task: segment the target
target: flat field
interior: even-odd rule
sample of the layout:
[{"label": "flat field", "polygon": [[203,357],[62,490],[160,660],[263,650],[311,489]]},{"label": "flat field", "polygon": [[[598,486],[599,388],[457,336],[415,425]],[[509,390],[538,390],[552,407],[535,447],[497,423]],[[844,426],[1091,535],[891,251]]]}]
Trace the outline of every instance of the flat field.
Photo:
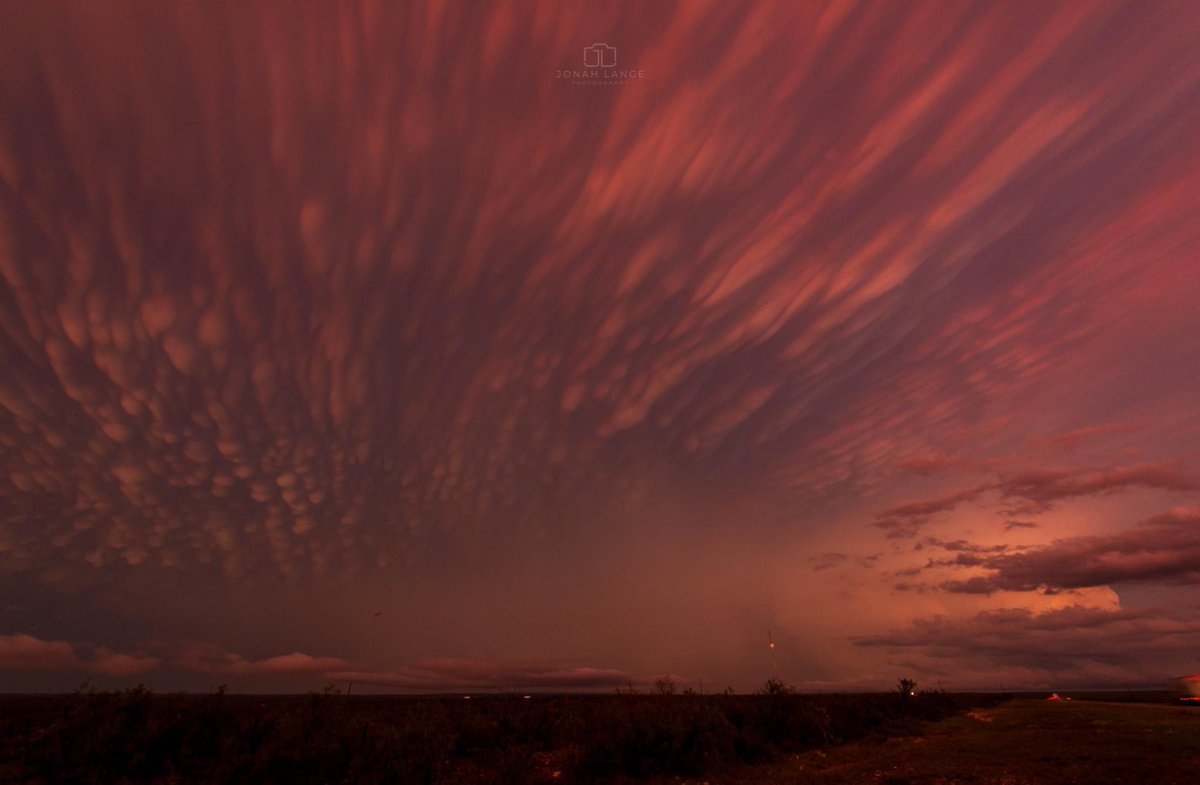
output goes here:
[{"label": "flat field", "polygon": [[922,725],[912,735],[871,739],[799,754],[780,764],[753,768],[711,782],[771,785],[781,783],[915,785],[947,785],[954,782],[988,785],[1193,785],[1200,782],[1200,708],[1121,702],[1014,700],[992,708]]}]

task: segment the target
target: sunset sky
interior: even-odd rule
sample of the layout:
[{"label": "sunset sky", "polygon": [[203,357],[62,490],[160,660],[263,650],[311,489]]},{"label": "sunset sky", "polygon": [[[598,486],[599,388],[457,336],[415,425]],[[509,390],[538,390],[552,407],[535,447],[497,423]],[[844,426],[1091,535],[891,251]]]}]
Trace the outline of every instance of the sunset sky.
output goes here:
[{"label": "sunset sky", "polygon": [[[1195,2],[541,2],[535,3],[0,2],[0,691],[72,689],[82,681],[170,690],[302,691],[353,680],[356,691],[603,689],[673,676],[679,684],[752,691],[771,676],[770,629],[782,678],[806,690],[890,688],[901,675],[948,688],[1157,685],[1200,668],[1200,11]],[[614,67],[587,67],[595,53],[613,57]]]}]

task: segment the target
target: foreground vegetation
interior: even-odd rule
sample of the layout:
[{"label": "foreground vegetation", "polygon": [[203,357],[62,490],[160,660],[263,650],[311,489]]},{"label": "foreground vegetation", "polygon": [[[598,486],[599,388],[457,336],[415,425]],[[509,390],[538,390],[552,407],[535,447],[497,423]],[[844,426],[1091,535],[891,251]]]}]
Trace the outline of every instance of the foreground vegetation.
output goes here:
[{"label": "foreground vegetation", "polygon": [[772,681],[760,695],[733,695],[497,696],[431,699],[344,697],[332,691],[306,696],[154,695],[143,689],[108,692],[82,691],[68,696],[33,696],[0,698],[0,781],[36,783],[397,783],[587,783],[728,771],[742,765],[782,760],[782,756],[873,735],[884,736],[907,732],[921,720],[934,720],[999,701],[996,697],[939,693],[801,696]]}]

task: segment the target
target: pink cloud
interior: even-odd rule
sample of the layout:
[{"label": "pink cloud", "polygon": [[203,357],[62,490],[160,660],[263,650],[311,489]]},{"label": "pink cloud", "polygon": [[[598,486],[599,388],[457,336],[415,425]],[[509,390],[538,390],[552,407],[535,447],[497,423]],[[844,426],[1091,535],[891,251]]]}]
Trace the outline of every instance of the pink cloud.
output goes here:
[{"label": "pink cloud", "polygon": [[88,670],[101,674],[120,677],[137,675],[156,669],[162,663],[159,659],[150,656],[135,654],[126,654],[112,651],[104,647],[100,647],[94,654],[92,659],[88,664]]},{"label": "pink cloud", "polygon": [[129,676],[147,672],[157,667],[161,663],[158,659],[144,655],[119,653],[107,648],[61,641],[45,641],[26,634],[0,636],[0,670],[23,671],[79,671],[114,676]]},{"label": "pink cloud", "polygon": [[948,591],[971,594],[989,594],[996,591],[1056,591],[1128,583],[1158,582],[1172,584],[1200,584],[1200,509],[1180,508],[1151,518],[1135,526],[1113,534],[1079,536],[1055,540],[1050,544],[1021,552],[971,556],[965,560],[959,554],[959,566],[985,568],[988,573],[941,584]]},{"label": "pink cloud", "polygon": [[26,634],[0,635],[0,670],[25,671],[48,671],[81,669],[85,665],[77,656],[71,644],[64,641],[44,641]]},{"label": "pink cloud", "polygon": [[1016,500],[1014,512],[1021,514],[1041,512],[1051,508],[1055,502],[1077,497],[1105,495],[1138,488],[1183,492],[1191,492],[1200,489],[1200,482],[1195,475],[1172,461],[1128,467],[1118,467],[1096,470],[1046,470],[1021,472],[1005,476],[996,487],[1004,497]]},{"label": "pink cloud", "polygon": [[262,675],[287,675],[311,673],[319,673],[351,667],[349,662],[341,658],[314,656],[298,652],[255,660],[248,659],[239,654],[227,651],[218,644],[192,642],[180,645],[160,643],[159,647],[163,652],[164,660],[177,667],[194,672],[239,676]]},{"label": "pink cloud", "polygon": [[1081,445],[1113,434],[1136,432],[1140,426],[1133,423],[1111,423],[1107,424],[1080,428],[1041,440],[1034,440],[1034,443],[1040,442],[1069,451],[1075,449]]},{"label": "pink cloud", "polygon": [[[1191,493],[1200,490],[1200,479],[1176,460],[1128,467],[1047,469],[1027,470],[1002,475],[999,480],[951,492],[930,499],[909,501],[880,512],[872,525],[885,531],[889,538],[913,538],[936,516],[950,511],[987,493],[996,493],[1009,504],[1008,514],[1025,515],[1045,512],[1059,502],[1075,498],[1108,495],[1139,489],[1145,489]],[[1033,528],[1036,524],[1010,520],[1005,528]]]},{"label": "pink cloud", "polygon": [[344,669],[350,666],[346,660],[329,657],[315,657],[297,652],[289,654],[277,656],[255,661],[242,660],[228,664],[219,671],[233,675],[281,675],[325,672]]},{"label": "pink cloud", "polygon": [[885,531],[888,537],[893,539],[914,537],[929,520],[938,514],[952,510],[962,503],[973,500],[987,490],[990,486],[983,485],[951,493],[929,500],[906,502],[879,513],[878,518],[872,525]]}]

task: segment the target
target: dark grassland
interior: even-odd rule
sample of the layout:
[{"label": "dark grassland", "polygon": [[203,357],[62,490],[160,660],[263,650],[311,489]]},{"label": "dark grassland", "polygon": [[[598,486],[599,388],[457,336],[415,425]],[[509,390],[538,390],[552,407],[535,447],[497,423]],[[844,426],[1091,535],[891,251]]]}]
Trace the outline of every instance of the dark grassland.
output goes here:
[{"label": "dark grassland", "polygon": [[722,785],[778,785],[800,783],[815,785],[948,785],[953,782],[980,785],[1192,785],[1200,782],[1200,707],[1129,703],[1127,693],[1121,703],[1082,701],[1051,703],[1041,700],[1014,700],[988,710],[979,710],[925,726],[917,736],[859,741],[826,750],[813,750],[767,766],[753,767],[718,779]]},{"label": "dark grassland", "polygon": [[926,723],[999,701],[995,696],[943,694],[797,695],[781,690],[759,695],[688,695],[496,696],[430,699],[347,697],[330,692],[305,696],[155,695],[141,689],[114,692],[83,691],[60,696],[11,696],[0,698],[0,783],[366,783],[589,783],[704,775],[736,776],[750,764],[764,764],[856,739],[911,735]]},{"label": "dark grassland", "polygon": [[841,695],[794,695],[783,689],[759,695],[616,695],[444,697],[346,697],[330,692],[305,696],[159,695],[135,689],[52,696],[0,696],[0,783],[496,783],[572,783],[627,782],[763,785],[790,783],[917,785],[976,783],[980,785],[1192,785],[1200,781],[1200,709],[1170,705],[1165,694],[1109,693],[1061,702],[946,693]]}]

